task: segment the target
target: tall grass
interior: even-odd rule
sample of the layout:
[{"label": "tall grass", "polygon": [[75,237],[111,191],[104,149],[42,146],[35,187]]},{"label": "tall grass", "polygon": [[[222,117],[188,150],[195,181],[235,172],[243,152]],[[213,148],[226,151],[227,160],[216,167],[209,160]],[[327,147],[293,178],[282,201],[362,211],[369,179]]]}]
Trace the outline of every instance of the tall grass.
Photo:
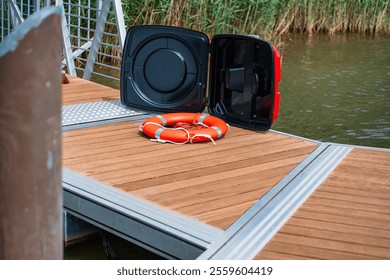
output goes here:
[{"label": "tall grass", "polygon": [[[204,32],[210,36],[223,33],[244,34],[253,34],[270,41],[281,49],[283,42],[283,36],[290,33],[306,33],[310,34],[323,33],[335,34],[340,33],[361,33],[373,35],[390,35],[389,0],[255,0],[122,0],[125,22],[128,28],[134,25],[142,25],[149,24],[179,26]],[[100,50],[115,55],[121,50]],[[108,32],[116,33],[115,26],[108,27]],[[83,5],[87,7],[87,0],[81,0]],[[111,13],[110,22],[116,22]],[[77,4],[80,0],[72,0]]]},{"label": "tall grass", "polygon": [[331,0],[327,1],[321,0],[122,0],[126,23],[128,27],[140,24],[151,24],[179,26],[202,31],[211,36],[218,33],[230,33],[255,34],[274,41],[283,35],[292,32],[306,32],[310,34],[321,32],[327,32],[332,34],[340,32],[355,32],[373,34],[390,34],[389,1],[385,0]]}]

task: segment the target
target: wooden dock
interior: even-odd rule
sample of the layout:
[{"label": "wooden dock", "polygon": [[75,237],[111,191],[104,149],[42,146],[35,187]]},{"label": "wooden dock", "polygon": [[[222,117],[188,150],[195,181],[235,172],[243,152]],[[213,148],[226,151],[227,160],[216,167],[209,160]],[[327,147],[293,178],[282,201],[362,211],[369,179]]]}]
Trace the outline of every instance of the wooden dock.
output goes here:
[{"label": "wooden dock", "polygon": [[390,151],[385,149],[374,149],[317,142],[273,131],[258,132],[232,127],[224,138],[215,142],[180,145],[156,143],[141,135],[138,128],[140,123],[149,114],[123,108],[119,103],[119,91],[91,82],[71,77],[70,84],[63,85],[63,167],[64,209],[73,215],[168,258],[191,259],[390,259]]},{"label": "wooden dock", "polygon": [[317,190],[292,217],[256,257],[258,259],[297,259],[302,258],[309,259],[390,259],[390,253],[390,188],[389,176],[390,172],[390,154],[385,152],[359,149],[354,149],[340,164],[334,171],[320,186]]}]

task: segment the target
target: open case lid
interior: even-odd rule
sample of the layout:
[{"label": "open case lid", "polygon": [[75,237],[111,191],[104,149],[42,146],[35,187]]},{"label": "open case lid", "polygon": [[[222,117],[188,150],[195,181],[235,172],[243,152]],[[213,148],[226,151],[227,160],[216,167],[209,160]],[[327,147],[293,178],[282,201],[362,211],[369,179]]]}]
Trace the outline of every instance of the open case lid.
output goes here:
[{"label": "open case lid", "polygon": [[[208,36],[201,32],[181,28],[165,26],[136,26],[129,29],[127,33],[122,59],[121,78],[121,101],[124,105],[144,110],[159,112],[202,112],[207,104],[209,113],[225,120],[228,124],[256,130],[268,130],[278,114],[279,102],[278,82],[280,78],[280,57],[276,50],[267,42],[250,36],[234,35],[218,35],[213,37],[210,45]],[[208,74],[209,75],[208,105],[206,96]]]}]

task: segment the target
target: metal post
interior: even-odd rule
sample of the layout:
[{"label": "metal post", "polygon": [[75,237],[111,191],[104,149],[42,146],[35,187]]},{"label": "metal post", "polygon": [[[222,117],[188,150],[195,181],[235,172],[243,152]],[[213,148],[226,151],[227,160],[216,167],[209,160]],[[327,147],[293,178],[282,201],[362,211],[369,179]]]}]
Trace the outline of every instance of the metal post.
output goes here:
[{"label": "metal post", "polygon": [[62,203],[61,182],[61,74],[60,65],[62,48],[61,35],[61,9],[56,7],[42,9],[18,26],[3,42],[0,46],[0,184],[0,259],[63,259]]},{"label": "metal post", "polygon": [[24,20],[22,16],[22,13],[16,3],[15,0],[9,0],[8,2],[11,16],[12,20],[12,21],[14,25],[15,26],[23,22]]},{"label": "metal post", "polygon": [[62,18],[61,22],[62,32],[61,31],[64,47],[64,51],[68,74],[72,75],[73,76],[77,76],[76,70],[74,62],[74,56],[72,52],[71,44],[70,39],[70,35],[67,22],[66,23],[65,12],[63,2],[63,0],[58,0],[56,4],[57,5],[61,8],[62,12]]},{"label": "metal post", "polygon": [[33,0],[34,13],[35,11],[39,11],[41,7],[40,6],[40,0]]},{"label": "metal post", "polygon": [[123,51],[126,34],[126,28],[124,20],[124,16],[122,6],[121,0],[113,0],[113,4],[114,8],[116,21],[117,27],[117,31],[119,39],[120,46],[122,51]]},{"label": "metal post", "polygon": [[100,11],[93,40],[92,39],[92,43],[85,68],[84,74],[83,75],[83,79],[90,80],[93,71],[93,67],[95,62],[98,50],[104,30],[107,19],[108,14],[110,9],[112,0],[104,0],[102,7]]}]

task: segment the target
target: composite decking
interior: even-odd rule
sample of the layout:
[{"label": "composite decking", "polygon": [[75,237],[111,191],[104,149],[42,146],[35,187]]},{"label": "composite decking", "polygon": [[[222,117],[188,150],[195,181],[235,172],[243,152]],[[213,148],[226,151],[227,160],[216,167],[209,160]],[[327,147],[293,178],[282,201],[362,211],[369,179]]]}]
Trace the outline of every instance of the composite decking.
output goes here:
[{"label": "composite decking", "polygon": [[363,149],[354,149],[282,228],[256,257],[258,259],[390,259],[390,153]]},{"label": "composite decking", "polygon": [[140,135],[137,123],[120,123],[65,132],[63,139],[63,165],[73,170],[125,191],[221,229],[226,229],[239,217],[259,198],[284,177],[315,148],[316,144],[274,133],[257,133],[232,127],[224,139],[219,140],[215,146],[211,142],[191,145],[173,145],[154,142]]},{"label": "composite decking", "polygon": [[119,91],[115,89],[99,84],[90,82],[86,80],[81,79],[66,75],[69,80],[69,84],[63,84],[62,86],[63,92],[62,97],[62,101],[63,105],[69,105],[82,103],[102,101],[107,101],[119,99]]},{"label": "composite decking", "polygon": [[[134,118],[119,119],[113,123],[92,123],[68,129],[63,133],[63,165],[69,172],[65,171],[64,187],[68,196],[65,200],[65,208],[74,214],[163,255],[174,258],[224,258],[223,251],[236,244],[241,235],[248,236],[257,235],[256,223],[268,218],[273,202],[278,201],[280,194],[292,192],[303,184],[296,184],[306,173],[311,177],[321,165],[321,156],[328,154],[327,162],[342,149],[340,159],[324,170],[330,173],[314,182],[306,197],[296,199],[296,209],[288,211],[275,229],[280,229],[263,240],[271,240],[263,246],[254,246],[252,251],[243,257],[264,259],[337,258],[390,258],[390,207],[390,185],[389,181],[390,155],[389,150],[379,150],[338,147],[272,131],[256,132],[234,127],[214,145],[210,142],[204,143],[180,145],[156,143],[141,135],[138,128],[141,120],[149,115],[141,113]],[[111,101],[119,98],[120,91],[72,77],[69,85],[63,85],[63,103],[68,106],[83,103]],[[145,212],[130,207],[132,203],[146,208]],[[126,222],[133,223],[137,231],[122,225]],[[149,231],[151,238],[144,237]]]}]

